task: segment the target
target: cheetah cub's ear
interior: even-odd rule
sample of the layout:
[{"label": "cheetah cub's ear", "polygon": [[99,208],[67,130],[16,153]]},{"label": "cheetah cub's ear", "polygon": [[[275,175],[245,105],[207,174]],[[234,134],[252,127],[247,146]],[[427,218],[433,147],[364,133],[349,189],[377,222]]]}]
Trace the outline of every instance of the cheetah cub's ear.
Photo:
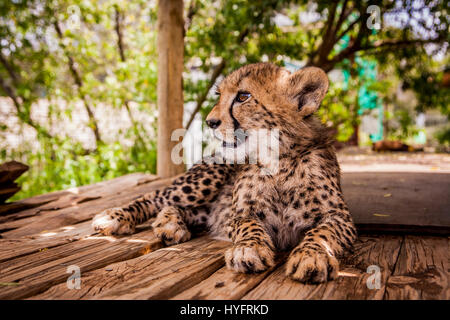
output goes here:
[{"label": "cheetah cub's ear", "polygon": [[315,67],[306,67],[295,72],[290,75],[287,80],[287,91],[290,98],[298,107],[301,116],[307,116],[315,112],[319,107],[327,91],[329,83],[326,73],[322,69]]}]

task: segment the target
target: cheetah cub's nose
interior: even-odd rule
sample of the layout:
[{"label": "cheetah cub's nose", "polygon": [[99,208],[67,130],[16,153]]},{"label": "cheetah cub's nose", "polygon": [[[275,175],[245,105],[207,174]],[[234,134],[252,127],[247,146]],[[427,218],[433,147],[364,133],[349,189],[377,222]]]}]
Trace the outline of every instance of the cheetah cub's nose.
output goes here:
[{"label": "cheetah cub's nose", "polygon": [[211,120],[206,120],[207,125],[211,128],[214,129],[218,128],[220,126],[221,122],[221,120],[217,119],[209,119]]}]

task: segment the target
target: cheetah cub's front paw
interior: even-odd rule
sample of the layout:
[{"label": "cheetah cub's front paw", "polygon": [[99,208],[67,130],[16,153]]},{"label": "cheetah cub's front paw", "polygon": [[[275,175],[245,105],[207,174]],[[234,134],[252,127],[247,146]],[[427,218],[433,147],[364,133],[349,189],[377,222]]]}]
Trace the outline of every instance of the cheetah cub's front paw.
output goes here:
[{"label": "cheetah cub's front paw", "polygon": [[286,275],[293,279],[301,282],[318,283],[325,282],[328,280],[332,280],[337,278],[339,264],[336,258],[324,251],[302,249],[297,251],[295,250],[292,252],[288,259],[286,270]]},{"label": "cheetah cub's front paw", "polygon": [[271,267],[275,265],[274,258],[274,253],[272,249],[265,245],[261,245],[256,243],[247,244],[243,243],[241,244],[237,243],[230,249],[226,250],[225,256],[226,264],[228,268],[237,272],[247,273],[260,272],[264,271]]},{"label": "cheetah cub's front paw", "polygon": [[120,234],[130,234],[134,232],[134,225],[129,219],[126,212],[121,208],[111,208],[104,211],[98,214],[94,217],[92,222],[92,226],[94,230],[103,234],[103,235]]},{"label": "cheetah cub's front paw", "polygon": [[165,245],[172,245],[180,243],[187,241],[191,238],[191,234],[179,215],[174,212],[170,212],[170,208],[165,208],[160,212],[155,220],[152,225],[154,233]]}]

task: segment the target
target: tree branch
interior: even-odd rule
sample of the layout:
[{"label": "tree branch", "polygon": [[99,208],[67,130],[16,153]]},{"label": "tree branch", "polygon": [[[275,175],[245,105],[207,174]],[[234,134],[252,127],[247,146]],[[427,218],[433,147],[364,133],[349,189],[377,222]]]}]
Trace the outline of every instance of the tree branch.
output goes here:
[{"label": "tree branch", "polygon": [[33,121],[29,115],[30,114],[24,113],[21,110],[21,104],[18,99],[18,98],[14,93],[13,89],[7,85],[2,77],[0,77],[0,86],[3,90],[13,102],[13,103],[15,107],[18,118],[28,125],[34,128],[37,132],[41,134],[47,138],[54,138],[48,131],[39,124]]},{"label": "tree branch", "polygon": [[[121,26],[122,15],[118,6],[119,5],[115,5],[114,7],[115,11],[115,29],[117,37],[117,45],[121,61],[125,63],[126,60],[123,42],[123,38]],[[128,100],[124,99],[124,104],[131,122],[134,128],[138,128],[138,123],[134,118],[131,111]],[[140,135],[138,131],[136,131],[137,138],[142,142],[144,141],[141,135]]]},{"label": "tree branch", "polygon": [[344,2],[342,6],[341,12],[335,27],[334,26],[333,32],[335,36],[337,32],[340,28],[342,24],[350,14],[352,12],[353,8],[350,8],[350,9],[346,11],[348,0],[344,0]]},{"label": "tree branch", "polygon": [[362,17],[360,14],[360,16],[348,25],[346,29],[343,30],[340,34],[336,36],[335,43],[336,43],[346,34],[351,30],[353,29],[353,28],[357,23],[362,21]]},{"label": "tree branch", "polygon": [[357,51],[365,51],[372,50],[389,47],[395,47],[399,48],[407,46],[421,44],[421,45],[431,43],[439,43],[445,41],[445,37],[441,36],[440,37],[433,39],[423,39],[407,40],[389,41],[391,40],[381,41],[376,42],[372,45],[362,46],[359,47]]},{"label": "tree branch", "polygon": [[125,61],[125,57],[123,45],[122,35],[120,26],[121,24],[121,15],[118,5],[114,5],[115,13],[115,32],[116,30],[118,48],[122,63],[123,62]]},{"label": "tree branch", "polygon": [[185,35],[189,29],[192,23],[193,18],[196,13],[197,13],[198,9],[198,1],[196,0],[191,0],[188,11],[186,16],[184,30],[184,35],[182,36],[186,36]]},{"label": "tree branch", "polygon": [[9,64],[9,63],[0,51],[0,61],[1,63],[5,68],[13,81],[13,83],[17,85],[19,81],[19,78],[13,69],[12,65]]},{"label": "tree branch", "polygon": [[199,111],[201,109],[202,105],[206,99],[209,92],[219,76],[220,76],[226,64],[224,59],[222,59],[220,63],[215,67],[210,79],[208,86],[204,92],[200,95],[198,97],[196,103],[196,107],[192,113],[187,123],[186,128],[188,130],[195,117],[195,116]]},{"label": "tree branch", "polygon": [[425,39],[408,40],[390,41],[388,40],[370,45],[363,46],[356,44],[350,47],[348,47],[332,59],[326,62],[325,66],[321,66],[326,72],[330,71],[336,64],[348,57],[357,52],[363,51],[367,51],[381,49],[392,49],[392,47],[398,48],[405,47],[413,45],[433,43],[439,43],[445,40],[443,37],[439,37],[435,39],[431,39],[423,40]]},{"label": "tree branch", "polygon": [[90,119],[91,127],[94,133],[97,145],[102,142],[98,126],[92,109],[90,105],[87,101],[87,97],[82,91],[83,83],[78,71],[75,66],[74,60],[67,50],[67,49],[63,42],[63,35],[59,25],[58,21],[54,21],[54,26],[59,39],[60,46],[62,47],[63,51],[67,58],[68,62],[69,68],[73,77],[74,81],[78,88],[79,95],[83,102],[89,118]]}]

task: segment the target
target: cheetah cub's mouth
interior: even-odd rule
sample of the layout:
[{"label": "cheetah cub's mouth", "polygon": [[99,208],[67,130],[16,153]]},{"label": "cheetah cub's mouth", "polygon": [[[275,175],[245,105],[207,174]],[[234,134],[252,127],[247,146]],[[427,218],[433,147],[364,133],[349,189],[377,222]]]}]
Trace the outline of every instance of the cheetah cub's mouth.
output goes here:
[{"label": "cheetah cub's mouth", "polygon": [[228,135],[234,137],[234,141],[233,142],[229,142],[225,139],[223,137],[221,133],[214,130],[213,131],[213,135],[221,144],[223,148],[230,148],[234,149],[238,147],[245,142],[247,142],[248,138],[248,134],[243,131],[242,129],[237,129],[232,135]]}]

